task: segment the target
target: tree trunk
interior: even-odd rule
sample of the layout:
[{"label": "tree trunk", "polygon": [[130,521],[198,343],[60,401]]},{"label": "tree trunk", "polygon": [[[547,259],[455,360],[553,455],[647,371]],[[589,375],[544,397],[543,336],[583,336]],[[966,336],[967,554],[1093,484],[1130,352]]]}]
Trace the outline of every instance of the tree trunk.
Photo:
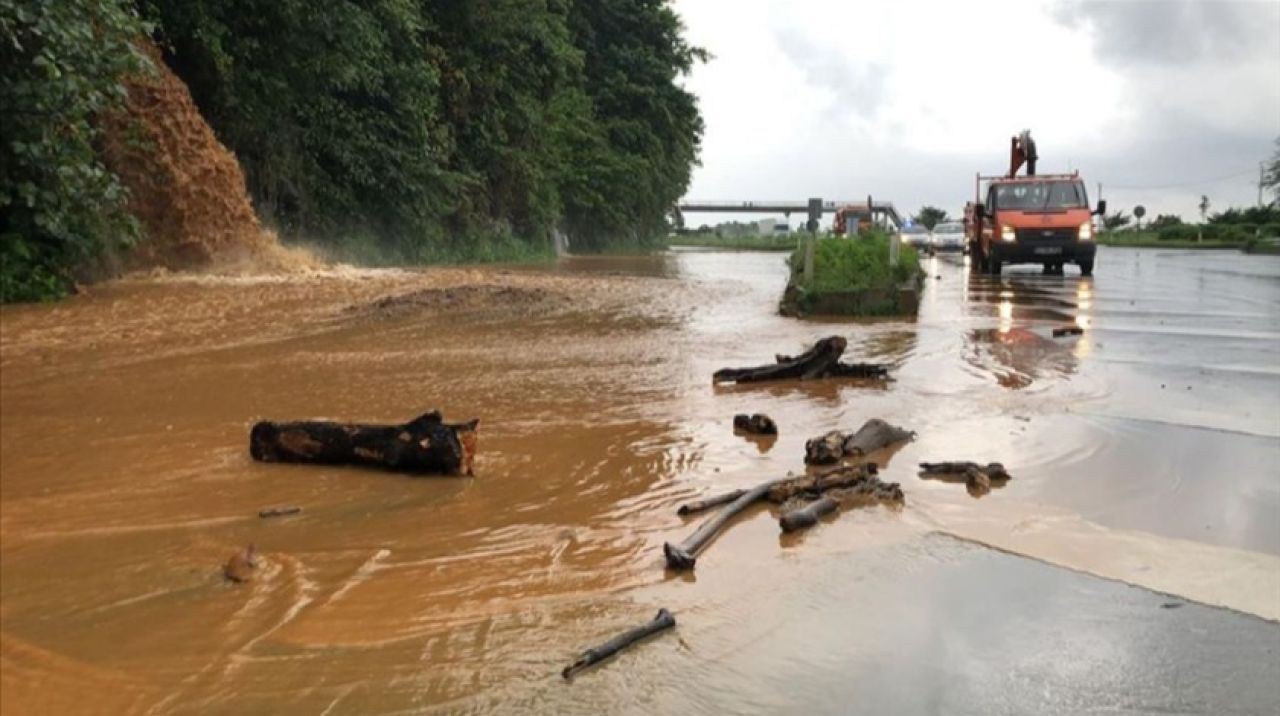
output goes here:
[{"label": "tree trunk", "polygon": [[425,474],[471,475],[476,443],[477,420],[456,424],[445,424],[439,411],[432,411],[401,425],[347,424],[321,421],[283,422],[262,421],[253,426],[250,436],[250,453],[254,459],[267,462],[293,462],[323,464],[347,464],[378,467],[396,471]]}]

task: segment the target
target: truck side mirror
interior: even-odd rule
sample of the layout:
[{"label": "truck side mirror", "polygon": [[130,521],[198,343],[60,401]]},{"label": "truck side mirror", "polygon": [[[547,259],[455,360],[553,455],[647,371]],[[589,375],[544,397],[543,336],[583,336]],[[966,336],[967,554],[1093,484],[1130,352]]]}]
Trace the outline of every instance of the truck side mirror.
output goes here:
[{"label": "truck side mirror", "polygon": [[1105,215],[1107,207],[1107,203],[1106,200],[1099,200],[1097,204],[1097,208],[1094,214],[1099,215]]}]

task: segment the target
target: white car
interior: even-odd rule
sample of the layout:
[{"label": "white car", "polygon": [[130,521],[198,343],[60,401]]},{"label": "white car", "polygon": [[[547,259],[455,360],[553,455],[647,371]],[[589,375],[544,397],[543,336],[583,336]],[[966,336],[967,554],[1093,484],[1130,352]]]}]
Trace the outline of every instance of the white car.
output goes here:
[{"label": "white car", "polygon": [[929,244],[929,233],[923,226],[917,225],[905,227],[900,230],[900,241],[905,244],[918,248],[925,247]]},{"label": "white car", "polygon": [[947,252],[952,251],[964,251],[966,247],[966,240],[964,232],[964,226],[962,222],[947,222],[936,225],[933,230],[931,246],[937,251]]}]

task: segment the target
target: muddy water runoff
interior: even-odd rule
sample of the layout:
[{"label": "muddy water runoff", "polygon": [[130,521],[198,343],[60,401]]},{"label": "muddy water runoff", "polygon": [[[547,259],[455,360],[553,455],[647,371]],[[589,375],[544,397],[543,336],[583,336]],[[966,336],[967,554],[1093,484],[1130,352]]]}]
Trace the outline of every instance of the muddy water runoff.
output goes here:
[{"label": "muddy water runoff", "polygon": [[[918,321],[864,323],[785,320],[774,311],[785,277],[782,254],[686,252],[634,259],[570,259],[539,269],[335,270],[282,278],[148,278],[107,284],[56,306],[4,308],[0,353],[0,603],[4,713],[410,713],[423,711],[692,712],[876,709],[984,713],[1151,707],[1241,714],[1279,698],[1280,505],[1280,260],[1228,253],[1103,250],[1095,279],[1010,271],[1000,278],[969,276],[961,257],[933,259]],[[800,470],[804,439],[833,428],[852,429],[874,416],[918,430],[919,440],[878,460],[907,493],[906,509],[849,511],[797,539],[782,539],[768,509],[750,514],[705,552],[694,575],[664,574],[659,547],[695,527],[674,513],[681,501]],[[401,421],[433,407],[452,419],[482,419],[475,478],[409,478],[354,469],[254,464],[246,452],[248,427],[259,418]],[[717,367],[758,364],[831,333],[847,336],[851,358],[891,363],[896,381],[883,385],[833,381],[713,388],[709,377]],[[557,674],[578,650],[650,618],[660,605],[677,613],[678,629],[566,685]],[[1002,460],[1016,479],[978,500],[957,485],[917,478],[918,460]],[[255,581],[225,584],[219,565],[250,541],[264,556]],[[735,412],[768,412],[781,427],[777,441],[749,441],[731,432]],[[259,520],[259,508],[299,504],[298,516]],[[1082,337],[1051,339],[1052,327],[1083,326]]]}]

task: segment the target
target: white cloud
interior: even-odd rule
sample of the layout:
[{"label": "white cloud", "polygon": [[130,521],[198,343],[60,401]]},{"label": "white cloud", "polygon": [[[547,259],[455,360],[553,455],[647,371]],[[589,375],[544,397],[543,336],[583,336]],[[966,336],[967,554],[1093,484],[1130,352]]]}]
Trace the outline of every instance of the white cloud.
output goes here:
[{"label": "white cloud", "polygon": [[[849,198],[875,194],[912,211],[926,202],[956,211],[971,196],[974,172],[1001,172],[1007,160],[1008,136],[1031,127],[1039,144],[1043,172],[1079,168],[1093,184],[1140,187],[1188,184],[1171,189],[1107,191],[1113,205],[1140,196],[1151,213],[1175,211],[1190,217],[1200,193],[1211,193],[1216,207],[1253,202],[1256,192],[1245,175],[1201,185],[1194,182],[1245,171],[1270,154],[1280,122],[1280,29],[1232,42],[1253,15],[1224,4],[1221,23],[1212,4],[1178,2],[1166,18],[1160,2],[1140,7],[1051,2],[819,2],[678,0],[676,6],[687,26],[690,41],[711,51],[713,60],[696,68],[687,85],[698,97],[707,124],[701,167],[695,173],[689,196],[708,199]],[[1170,31],[1185,33],[1204,27],[1207,36],[1189,44],[1185,56],[1171,57],[1169,48],[1141,31],[1155,17]],[[1273,8],[1280,19],[1280,2],[1264,3],[1262,18]]]}]

